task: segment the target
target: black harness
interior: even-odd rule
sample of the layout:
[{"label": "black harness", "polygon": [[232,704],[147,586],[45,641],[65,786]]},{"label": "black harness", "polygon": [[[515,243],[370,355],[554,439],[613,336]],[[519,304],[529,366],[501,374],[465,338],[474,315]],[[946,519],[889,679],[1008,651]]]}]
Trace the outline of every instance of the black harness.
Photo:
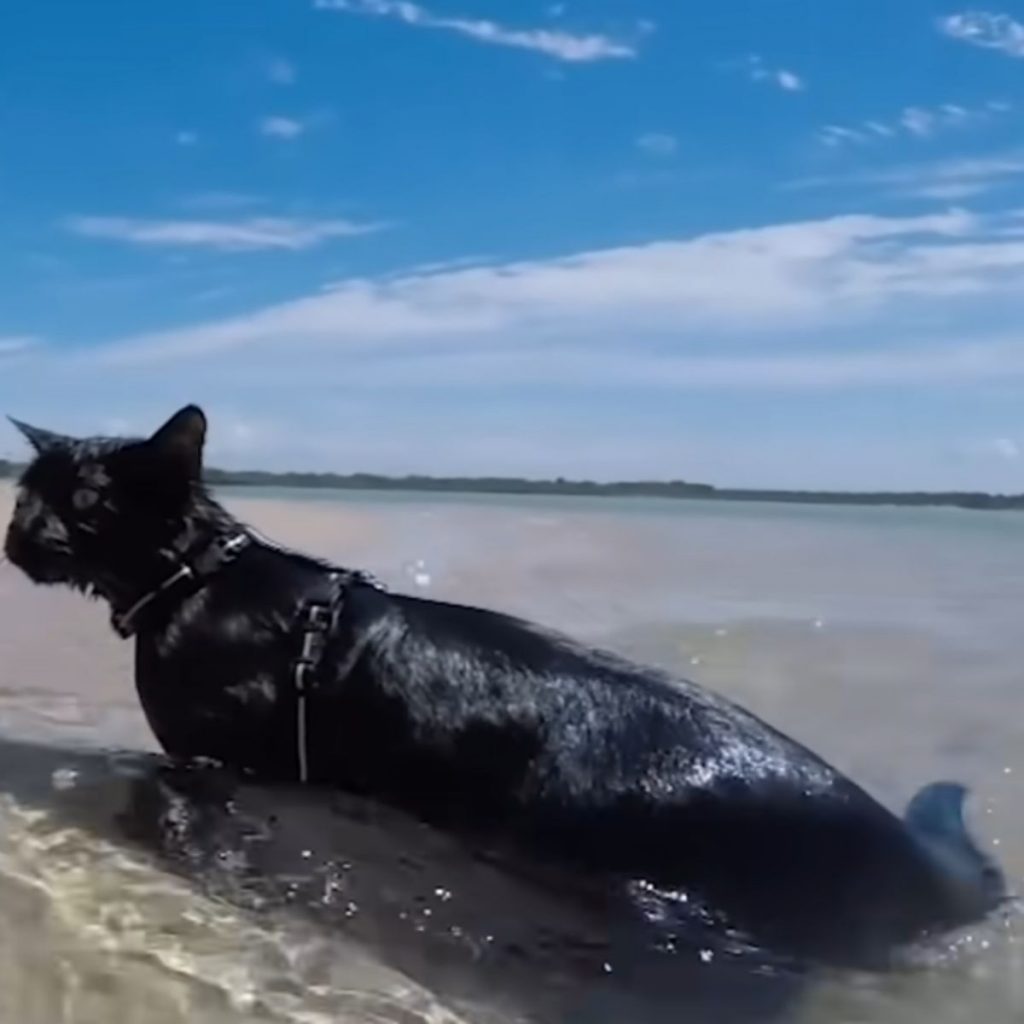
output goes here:
[{"label": "black harness", "polygon": [[194,551],[182,556],[178,569],[154,589],[146,593],[125,611],[112,613],[111,622],[114,629],[120,637],[128,639],[138,630],[137,621],[140,615],[161,599],[169,599],[178,591],[193,591],[200,585],[237,559],[254,541],[248,533],[239,532],[231,535],[216,537]]},{"label": "black harness", "polygon": [[[297,653],[291,665],[291,676],[296,698],[296,743],[299,781],[303,784],[309,783],[309,702],[321,681],[323,659],[329,637],[342,613],[350,586],[357,583],[382,590],[384,586],[368,573],[325,567],[325,571],[307,591],[297,608],[293,625]],[[247,531],[215,538],[192,553],[183,556],[179,567],[163,582],[138,600],[124,612],[114,613],[111,620],[114,630],[123,638],[129,638],[138,631],[138,618],[156,602],[174,599],[179,591],[193,593],[212,577],[232,563],[255,541]]]},{"label": "black harness", "polygon": [[293,663],[292,676],[297,703],[296,726],[296,743],[299,781],[305,785],[309,780],[308,719],[309,698],[319,684],[322,664],[328,638],[335,626],[343,607],[347,586],[351,579],[351,574],[333,570],[327,576],[319,578],[315,587],[300,604],[296,617],[296,627],[299,641],[298,654]]}]

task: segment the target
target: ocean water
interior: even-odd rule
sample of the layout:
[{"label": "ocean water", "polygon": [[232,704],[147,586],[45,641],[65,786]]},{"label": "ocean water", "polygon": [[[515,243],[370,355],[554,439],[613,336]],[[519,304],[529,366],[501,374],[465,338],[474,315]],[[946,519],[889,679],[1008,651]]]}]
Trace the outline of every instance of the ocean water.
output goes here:
[{"label": "ocean water", "polygon": [[[393,589],[507,610],[688,676],[737,700],[819,752],[897,810],[922,783],[949,777],[970,785],[970,826],[999,859],[1016,889],[1024,878],[1024,689],[1023,685],[1024,515],[939,509],[859,508],[609,499],[225,490],[221,499],[274,539],[374,572]],[[107,758],[104,749],[152,750],[132,694],[130,651],[109,634],[103,610],[71,594],[30,587],[7,565],[0,574],[0,1021],[294,1022],[560,1021],[575,977],[551,934],[585,933],[595,922],[566,919],[564,908],[397,820],[343,816],[325,832],[298,794],[285,811],[295,842],[319,828],[317,850],[296,849],[296,893],[331,849],[346,858],[345,898],[310,914],[297,905],[249,898],[226,865],[173,870],[144,846],[127,841],[121,823],[134,791],[132,757]],[[792,1021],[796,1024],[952,1024],[971,1019],[999,1024],[1024,1019],[1024,932],[1012,911],[921,953],[914,968],[885,977],[833,974],[789,982],[750,976],[698,956],[680,965],[687,999],[667,1017],[613,990],[578,993],[576,1023],[652,1021]],[[519,954],[491,965],[478,944],[514,935]]]}]

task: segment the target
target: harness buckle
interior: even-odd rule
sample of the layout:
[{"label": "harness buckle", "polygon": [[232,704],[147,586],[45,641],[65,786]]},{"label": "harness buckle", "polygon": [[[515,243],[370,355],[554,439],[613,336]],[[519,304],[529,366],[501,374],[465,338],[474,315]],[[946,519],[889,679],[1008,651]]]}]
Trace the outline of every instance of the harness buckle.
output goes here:
[{"label": "harness buckle", "polygon": [[194,557],[192,564],[196,573],[201,576],[210,575],[222,566],[231,563],[250,543],[250,538],[244,533],[240,533],[227,537],[220,537]]},{"label": "harness buckle", "polygon": [[333,613],[331,606],[319,603],[311,603],[304,609],[304,624],[307,631],[317,633],[326,632],[331,628]]}]

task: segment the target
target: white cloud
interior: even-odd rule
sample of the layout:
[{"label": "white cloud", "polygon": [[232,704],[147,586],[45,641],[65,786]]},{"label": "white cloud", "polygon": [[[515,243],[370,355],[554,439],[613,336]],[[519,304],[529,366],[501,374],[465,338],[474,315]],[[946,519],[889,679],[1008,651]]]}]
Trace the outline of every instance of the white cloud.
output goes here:
[{"label": "white cloud", "polygon": [[773,68],[766,65],[763,58],[759,55],[751,55],[743,64],[752,82],[774,85],[784,91],[793,92],[799,92],[805,89],[805,82],[799,75],[792,71],[784,68]]},{"label": "white cloud", "polygon": [[330,239],[363,235],[381,230],[384,225],[355,223],[347,220],[306,220],[291,218],[261,217],[235,221],[153,220],[116,217],[79,216],[69,219],[66,226],[74,233],[88,237],[119,241],[148,246],[205,248],[223,251],[239,252],[267,250],[285,250],[296,251],[310,248]]},{"label": "white cloud", "polygon": [[926,200],[950,202],[972,198],[985,193],[992,187],[990,182],[978,180],[972,181],[959,181],[928,183],[923,183],[894,190],[898,195]]},{"label": "white cloud", "polygon": [[804,84],[802,79],[795,73],[785,69],[780,69],[775,73],[777,83],[783,90],[790,91],[800,91],[804,89]]},{"label": "white cloud", "polygon": [[841,126],[829,124],[819,131],[819,139],[825,144],[831,146],[837,146],[843,143],[865,143],[869,137],[862,131]]},{"label": "white cloud", "polygon": [[[900,124],[910,134],[920,137],[927,137],[931,135],[934,129],[936,120],[935,116],[929,111],[914,107],[907,107],[900,118]],[[963,115],[959,114],[951,119],[955,124],[963,120]]]},{"label": "white cloud", "polygon": [[[933,396],[1024,385],[1024,332],[979,333],[977,326],[1018,307],[1024,287],[1024,215],[976,215],[954,212],[915,217],[845,216],[574,253],[551,259],[430,268],[339,282],[331,288],[236,316],[200,319],[189,327],[126,337],[86,351],[43,347],[6,362],[0,378],[0,405],[66,430],[90,430],[110,415],[143,422],[188,399],[205,403],[217,423],[265,424],[256,432],[217,427],[218,443],[252,464],[390,470],[560,472],[671,475],[740,480],[750,472],[766,483],[842,479],[846,486],[877,486],[886,468],[906,487],[927,475],[913,459],[899,465],[893,448],[918,443],[901,435],[883,448],[865,439],[854,471],[840,434],[824,429],[819,460],[793,468],[797,433],[767,456],[768,438],[722,459],[680,463],[667,442],[679,396],[707,393],[702,410],[731,409],[695,443],[705,452],[729,441],[728,418],[745,415],[745,395],[915,389]],[[1016,437],[1006,426],[942,422],[944,440],[929,434],[919,442],[936,452],[930,481],[947,487],[969,478],[1001,483],[1020,468],[1008,453],[950,464],[951,445],[970,431],[996,440]],[[352,431],[351,423],[374,423],[373,431]]]},{"label": "white cloud", "polygon": [[668,157],[674,155],[678,149],[678,139],[669,133],[653,132],[644,134],[637,138],[636,143],[638,148],[649,155],[657,157]]},{"label": "white cloud", "polygon": [[297,71],[294,63],[282,57],[276,57],[268,60],[265,66],[265,72],[268,79],[271,83],[279,85],[293,85],[297,78]]},{"label": "white cloud", "polygon": [[943,17],[939,22],[939,30],[951,38],[984,48],[997,50],[1015,58],[1024,58],[1024,25],[1005,14],[998,14],[981,11],[971,11]]},{"label": "white cloud", "polygon": [[197,134],[192,131],[183,130],[178,132],[175,137],[175,140],[178,145],[185,147],[189,147],[197,145],[199,140]]},{"label": "white cloud", "polygon": [[981,158],[943,160],[856,172],[849,174],[804,179],[791,183],[789,187],[801,189],[842,185],[879,186],[892,195],[942,201],[952,201],[982,194],[1004,183],[1024,174],[1024,151],[1015,150]]},{"label": "white cloud", "polygon": [[490,20],[440,16],[409,0],[314,0],[315,9],[398,20],[410,26],[447,31],[487,44],[531,50],[565,62],[576,63],[635,58],[637,52],[634,45],[599,34],[576,34],[561,30],[543,28],[513,29]]},{"label": "white cloud", "polygon": [[828,124],[818,132],[818,138],[824,145],[834,148],[847,144],[859,145],[909,136],[918,139],[929,138],[945,130],[962,129],[981,124],[1012,111],[1012,105],[1004,101],[990,101],[978,107],[967,107],[949,102],[930,109],[918,106],[906,106],[894,119],[886,121],[874,119],[847,125]]},{"label": "white cloud", "polygon": [[427,339],[478,346],[506,339],[583,339],[623,332],[623,336],[737,333],[750,338],[776,330],[814,327],[870,317],[891,303],[989,292],[1024,281],[1024,244],[984,234],[984,222],[962,212],[907,218],[851,216],[706,235],[686,240],[586,252],[551,260],[477,266],[436,273],[347,279],[327,291],[240,317],[134,339],[116,346],[108,355],[128,361],[253,347],[263,352],[280,344],[362,348]]},{"label": "white cloud", "polygon": [[305,133],[306,127],[302,121],[282,116],[267,116],[260,122],[259,129],[262,134],[268,137],[288,141],[296,139]]},{"label": "white cloud", "polygon": [[864,122],[863,127],[868,131],[883,138],[892,138],[896,133],[893,128],[878,121],[871,120]]}]

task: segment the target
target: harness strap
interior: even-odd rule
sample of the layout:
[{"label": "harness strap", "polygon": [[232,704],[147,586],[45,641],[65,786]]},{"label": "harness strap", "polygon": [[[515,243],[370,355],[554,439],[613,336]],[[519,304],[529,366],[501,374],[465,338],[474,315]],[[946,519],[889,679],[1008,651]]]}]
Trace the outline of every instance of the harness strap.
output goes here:
[{"label": "harness strap", "polygon": [[315,592],[304,599],[298,610],[299,652],[293,666],[293,678],[297,701],[297,748],[299,781],[304,785],[309,781],[308,722],[308,701],[310,692],[315,688],[328,638],[343,604],[342,573],[332,572],[320,579]]},{"label": "harness strap", "polygon": [[348,588],[353,583],[365,584],[381,591],[385,588],[368,573],[334,570],[318,578],[317,582],[300,603],[297,614],[298,654],[293,664],[292,676],[296,695],[296,743],[299,781],[304,785],[310,781],[309,758],[309,704],[321,679],[321,670],[328,639],[343,611]]},{"label": "harness strap", "polygon": [[181,565],[165,580],[155,588],[141,597],[123,613],[114,613],[111,618],[113,629],[123,638],[129,638],[136,632],[138,616],[157,600],[171,592],[180,584],[193,581],[200,582],[209,578],[236,559],[253,541],[247,533],[240,532],[229,536],[219,536],[183,559]]}]

